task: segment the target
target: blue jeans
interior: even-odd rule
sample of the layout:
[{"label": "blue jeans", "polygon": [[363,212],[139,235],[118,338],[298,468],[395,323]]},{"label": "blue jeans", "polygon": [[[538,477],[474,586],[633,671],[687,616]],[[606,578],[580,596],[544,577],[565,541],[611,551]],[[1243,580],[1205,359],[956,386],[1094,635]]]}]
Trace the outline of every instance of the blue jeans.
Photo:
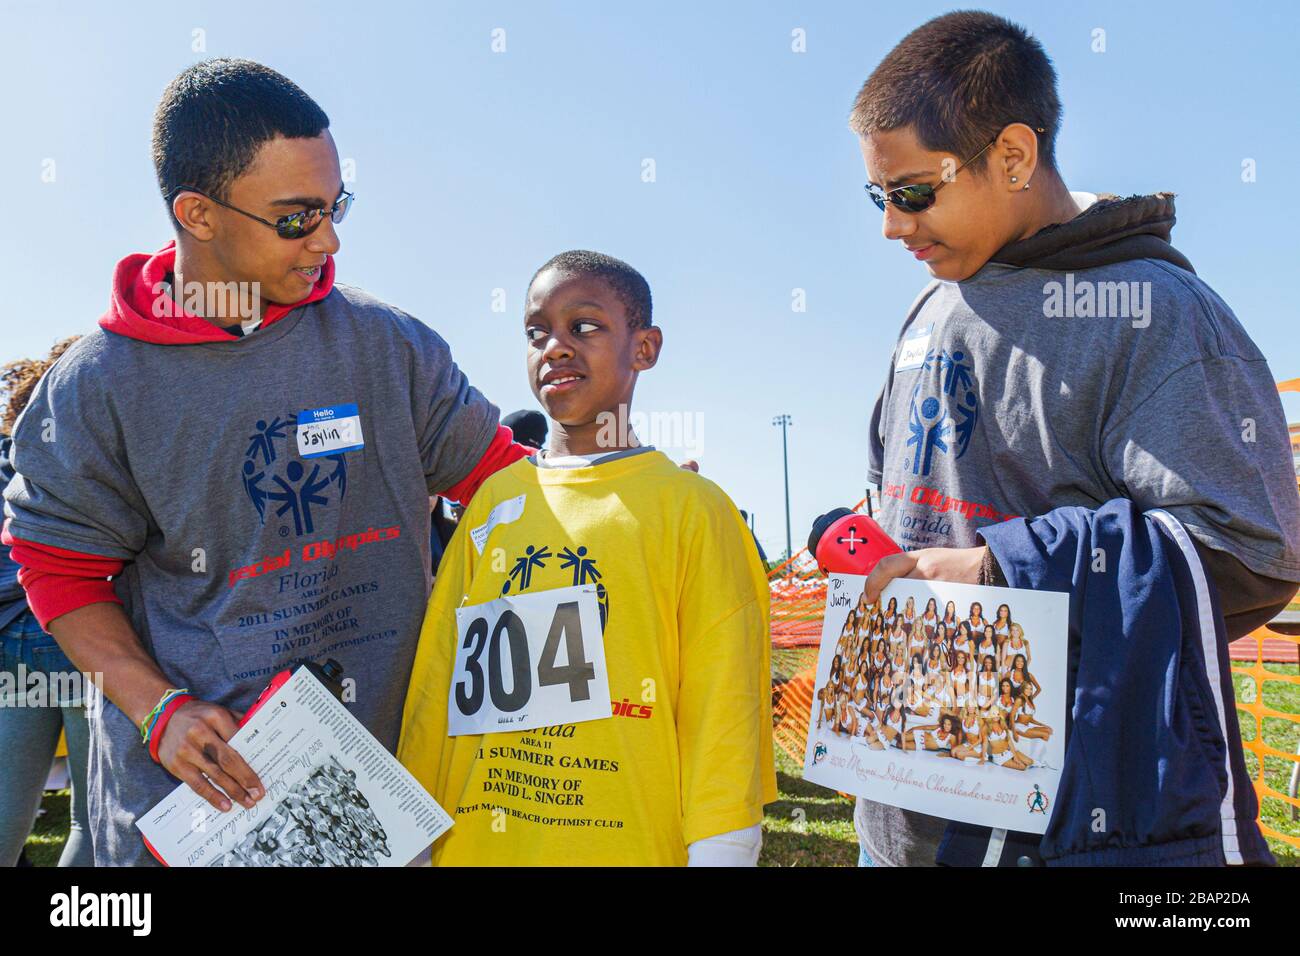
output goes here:
[{"label": "blue jeans", "polygon": [[[16,864],[39,807],[45,782],[56,750],[60,729],[66,733],[72,792],[69,836],[60,860],[59,866],[93,866],[86,802],[86,780],[89,737],[85,701],[61,700],[52,692],[34,706],[17,706],[14,698],[0,699],[0,866],[11,867]],[[0,631],[0,672],[7,672],[6,683],[19,685],[20,695],[29,684],[20,680],[20,675],[76,675],[76,670],[51,636],[42,631],[29,611],[24,613]],[[57,688],[59,684],[47,682],[48,687]]]}]

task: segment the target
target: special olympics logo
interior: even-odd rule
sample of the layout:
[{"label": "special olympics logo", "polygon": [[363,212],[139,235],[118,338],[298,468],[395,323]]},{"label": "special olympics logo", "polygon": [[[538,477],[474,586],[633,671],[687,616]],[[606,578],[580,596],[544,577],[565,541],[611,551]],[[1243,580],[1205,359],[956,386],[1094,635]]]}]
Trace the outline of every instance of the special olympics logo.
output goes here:
[{"label": "special olympics logo", "polygon": [[978,419],[978,398],[975,388],[973,363],[963,350],[928,352],[921,366],[922,374],[936,367],[939,371],[940,395],[920,398],[921,384],[927,380],[923,374],[919,376],[911,394],[907,447],[915,449],[912,465],[913,475],[929,475],[933,465],[935,451],[945,454],[953,452],[954,460],[960,459],[967,451]]},{"label": "special olympics logo", "polygon": [[336,502],[341,502],[346,492],[347,480],[346,462],[343,453],[305,460],[289,457],[288,452],[295,451],[295,415],[257,420],[241,465],[241,482],[247,496],[257,512],[261,524],[265,525],[268,511],[286,522],[280,527],[279,536],[288,536],[291,522],[294,536],[314,533],[314,510],[331,504],[331,485],[337,485]]}]

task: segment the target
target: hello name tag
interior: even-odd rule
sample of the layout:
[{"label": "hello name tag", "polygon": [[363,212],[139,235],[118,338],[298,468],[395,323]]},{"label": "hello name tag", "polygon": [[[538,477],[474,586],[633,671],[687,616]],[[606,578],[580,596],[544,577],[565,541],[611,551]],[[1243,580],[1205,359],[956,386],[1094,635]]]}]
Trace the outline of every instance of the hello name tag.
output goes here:
[{"label": "hello name tag", "polygon": [[355,403],[351,403],[301,411],[297,420],[297,443],[300,456],[304,458],[313,458],[361,449],[364,445],[358,407]]},{"label": "hello name tag", "polygon": [[905,338],[899,351],[895,371],[901,371],[923,367],[929,346],[933,325],[928,324],[915,330]]}]

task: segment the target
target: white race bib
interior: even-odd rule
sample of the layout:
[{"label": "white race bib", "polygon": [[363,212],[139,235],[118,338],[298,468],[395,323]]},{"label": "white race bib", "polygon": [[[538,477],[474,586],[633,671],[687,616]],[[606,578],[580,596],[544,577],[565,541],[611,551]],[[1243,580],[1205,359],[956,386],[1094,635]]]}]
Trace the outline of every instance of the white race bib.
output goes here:
[{"label": "white race bib", "polygon": [[601,624],[595,585],[583,585],[499,598],[484,604],[457,609],[457,648],[448,701],[448,736],[524,730],[604,718],[612,716]]}]

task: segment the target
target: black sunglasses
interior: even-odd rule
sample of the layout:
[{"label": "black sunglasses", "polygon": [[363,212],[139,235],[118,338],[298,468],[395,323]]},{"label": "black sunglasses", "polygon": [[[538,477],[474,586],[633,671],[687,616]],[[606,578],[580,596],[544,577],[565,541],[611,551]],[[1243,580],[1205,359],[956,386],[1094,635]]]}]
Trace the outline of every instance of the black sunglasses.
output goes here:
[{"label": "black sunglasses", "polygon": [[[883,212],[887,203],[913,214],[923,212],[934,204],[937,192],[959,172],[981,155],[997,142],[996,137],[975,154],[961,164],[950,174],[945,174],[937,186],[923,183],[900,186],[887,191],[871,183],[866,184],[865,190],[877,207]],[[1035,128],[1038,133],[1045,133],[1045,128]]]},{"label": "black sunglasses", "polygon": [[345,218],[356,196],[344,189],[329,209],[321,208],[306,210],[281,217],[273,222],[239,208],[195,188],[181,185],[170,192],[169,201],[173,200],[178,193],[187,191],[197,193],[220,205],[274,229],[279,237],[285,239],[297,239],[306,237],[316,230],[328,215],[335,224],[341,223]]}]

